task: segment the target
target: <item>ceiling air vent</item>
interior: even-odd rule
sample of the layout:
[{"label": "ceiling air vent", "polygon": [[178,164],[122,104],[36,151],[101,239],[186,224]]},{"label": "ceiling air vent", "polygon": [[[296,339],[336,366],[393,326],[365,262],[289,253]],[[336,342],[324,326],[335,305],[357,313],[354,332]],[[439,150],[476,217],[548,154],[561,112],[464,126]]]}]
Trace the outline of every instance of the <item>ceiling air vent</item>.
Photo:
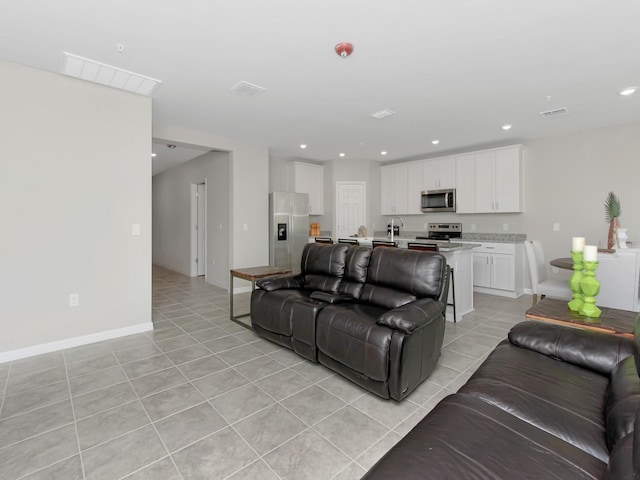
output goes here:
[{"label": "ceiling air vent", "polygon": [[369,115],[377,119],[380,119],[391,116],[395,114],[395,112],[388,109],[384,109],[377,112],[371,114]]},{"label": "ceiling air vent", "polygon": [[232,92],[242,95],[249,96],[254,96],[264,92],[266,88],[244,81],[240,81],[234,85],[231,89]]},{"label": "ceiling air vent", "polygon": [[540,112],[540,115],[544,118],[548,118],[566,115],[569,113],[567,109],[568,108],[563,107],[546,111]]},{"label": "ceiling air vent", "polygon": [[113,66],[66,52],[63,52],[63,64],[62,73],[66,75],[139,94],[150,96],[162,82],[156,79],[143,75],[132,72]]}]

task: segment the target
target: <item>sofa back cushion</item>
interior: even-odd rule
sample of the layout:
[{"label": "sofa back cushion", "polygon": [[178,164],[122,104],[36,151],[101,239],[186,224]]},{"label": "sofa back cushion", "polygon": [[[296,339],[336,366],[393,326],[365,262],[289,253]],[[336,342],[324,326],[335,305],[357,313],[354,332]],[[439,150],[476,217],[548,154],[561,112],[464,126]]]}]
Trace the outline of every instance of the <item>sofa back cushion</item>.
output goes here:
[{"label": "sofa back cushion", "polygon": [[394,248],[378,248],[373,250],[367,273],[367,281],[363,289],[360,299],[386,308],[395,308],[411,302],[418,298],[438,298],[445,284],[446,259],[440,253]]},{"label": "sofa back cushion", "polygon": [[346,254],[344,275],[338,289],[339,293],[351,296],[356,299],[360,297],[365,282],[367,278],[367,272],[372,252],[372,249],[364,246],[351,246]]},{"label": "sofa back cushion", "polygon": [[304,280],[304,288],[333,293],[337,292],[338,287],[344,274],[346,254],[349,248],[346,244],[332,244],[311,243],[304,246],[301,261],[301,274]]}]

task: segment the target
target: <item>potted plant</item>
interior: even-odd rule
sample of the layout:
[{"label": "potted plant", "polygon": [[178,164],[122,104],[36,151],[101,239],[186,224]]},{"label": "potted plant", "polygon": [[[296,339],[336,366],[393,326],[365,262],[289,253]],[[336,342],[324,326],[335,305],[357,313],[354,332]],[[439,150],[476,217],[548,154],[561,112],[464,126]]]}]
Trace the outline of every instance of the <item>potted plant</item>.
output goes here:
[{"label": "potted plant", "polygon": [[609,193],[605,202],[605,219],[609,224],[609,229],[607,247],[608,249],[612,249],[616,245],[618,245],[618,230],[620,227],[620,222],[619,218],[622,212],[619,198],[612,192]]}]

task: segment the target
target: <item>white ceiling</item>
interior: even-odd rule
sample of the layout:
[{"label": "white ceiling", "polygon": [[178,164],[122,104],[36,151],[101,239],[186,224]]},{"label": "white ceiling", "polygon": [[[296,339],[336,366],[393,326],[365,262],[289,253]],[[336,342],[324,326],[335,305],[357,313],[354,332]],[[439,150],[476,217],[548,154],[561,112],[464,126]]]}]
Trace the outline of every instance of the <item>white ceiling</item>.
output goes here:
[{"label": "white ceiling", "polygon": [[[63,50],[164,81],[153,96],[154,123],[210,132],[269,146],[271,157],[330,160],[345,152],[345,159],[394,160],[525,141],[530,139],[640,120],[640,92],[625,98],[617,92],[630,85],[640,86],[640,63],[636,54],[640,39],[640,0],[402,0],[394,2],[387,0],[184,0],[180,2],[141,0],[59,0],[53,3],[36,0],[3,0],[0,21],[0,58],[56,72],[61,71]],[[266,92],[249,98],[229,91],[241,79],[266,88]],[[355,51],[347,60],[335,55],[334,44],[347,41],[355,44]],[[566,106],[571,114],[544,120],[538,112]],[[369,115],[385,108],[397,113],[379,121]],[[514,125],[510,131],[500,129],[506,122]],[[116,43],[124,44],[124,53],[118,53]]]}]

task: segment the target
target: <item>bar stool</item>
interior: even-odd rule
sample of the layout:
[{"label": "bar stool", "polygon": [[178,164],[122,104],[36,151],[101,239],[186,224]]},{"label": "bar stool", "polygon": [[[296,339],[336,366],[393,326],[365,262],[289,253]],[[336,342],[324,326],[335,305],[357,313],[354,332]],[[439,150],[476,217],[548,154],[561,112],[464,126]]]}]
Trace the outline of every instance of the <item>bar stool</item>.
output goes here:
[{"label": "bar stool", "polygon": [[[437,244],[415,243],[409,241],[407,248],[411,250],[416,250],[438,252],[439,248]],[[455,294],[455,290],[454,269],[450,267],[450,284],[452,291],[452,297],[453,303],[447,303],[447,306],[451,306],[453,309],[453,313],[454,323],[457,323],[456,305]]]},{"label": "bar stool", "polygon": [[357,239],[353,238],[354,239],[348,238],[340,238],[339,240],[338,238],[338,243],[348,244],[355,245],[359,245],[359,241]]},{"label": "bar stool", "polygon": [[394,240],[394,242],[382,240],[373,240],[372,243],[372,248],[383,247],[397,247],[397,244]]},{"label": "bar stool", "polygon": [[332,238],[328,237],[315,237],[315,243],[332,244],[333,244],[333,242]]}]

